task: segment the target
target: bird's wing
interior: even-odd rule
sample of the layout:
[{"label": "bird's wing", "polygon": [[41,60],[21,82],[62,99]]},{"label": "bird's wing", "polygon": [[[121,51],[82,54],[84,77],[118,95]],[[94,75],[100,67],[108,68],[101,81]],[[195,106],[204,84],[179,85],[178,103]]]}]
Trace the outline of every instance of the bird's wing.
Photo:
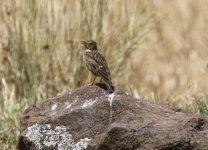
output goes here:
[{"label": "bird's wing", "polygon": [[94,66],[96,73],[100,75],[105,81],[111,83],[112,85],[111,80],[111,78],[110,71],[108,67],[107,63],[103,55],[96,51],[97,52],[90,53],[92,54],[87,56],[88,58],[89,63],[93,66]]}]

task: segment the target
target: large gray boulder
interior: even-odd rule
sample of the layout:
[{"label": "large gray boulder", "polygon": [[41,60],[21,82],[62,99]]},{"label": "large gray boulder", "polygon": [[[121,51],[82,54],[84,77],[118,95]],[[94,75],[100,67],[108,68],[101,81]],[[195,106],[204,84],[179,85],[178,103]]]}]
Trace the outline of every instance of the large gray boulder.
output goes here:
[{"label": "large gray boulder", "polygon": [[20,131],[19,140],[17,146],[19,150],[80,150],[84,149],[93,150],[208,150],[208,117],[198,115],[185,112],[179,109],[163,104],[154,103],[140,100],[134,97],[116,89],[115,92],[109,95],[101,86],[104,86],[100,84],[101,85],[89,86],[85,86],[70,92],[65,93],[56,97],[52,98],[38,106],[32,105],[25,111],[20,120]]}]

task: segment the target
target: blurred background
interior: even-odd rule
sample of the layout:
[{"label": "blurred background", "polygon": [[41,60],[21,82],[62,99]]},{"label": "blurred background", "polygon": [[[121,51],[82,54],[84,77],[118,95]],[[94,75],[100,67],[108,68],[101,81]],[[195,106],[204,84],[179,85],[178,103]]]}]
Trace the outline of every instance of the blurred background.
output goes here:
[{"label": "blurred background", "polygon": [[108,62],[111,72],[114,85],[118,88],[144,100],[167,103],[181,108],[191,112],[208,115],[208,29],[208,10],[207,12],[208,1],[202,0],[198,1],[194,0],[185,1],[177,0],[172,1],[160,0],[133,0],[129,1],[121,0],[108,1],[100,0],[9,0],[5,1],[1,0],[0,3],[0,114],[0,146],[4,149],[14,149],[19,131],[19,117],[30,104],[39,104],[47,99],[65,91],[73,90],[87,84],[91,81],[91,76],[82,61],[82,46],[79,41],[91,39],[97,41],[99,50],[104,54]]}]

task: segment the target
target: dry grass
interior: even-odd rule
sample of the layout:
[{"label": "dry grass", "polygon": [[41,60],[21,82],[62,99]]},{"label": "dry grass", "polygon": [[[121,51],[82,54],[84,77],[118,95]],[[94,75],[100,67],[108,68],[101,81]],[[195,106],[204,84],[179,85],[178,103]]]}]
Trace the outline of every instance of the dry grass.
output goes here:
[{"label": "dry grass", "polygon": [[100,49],[106,57],[110,67],[114,84],[118,87],[126,91],[131,92],[136,96],[141,97],[155,101],[160,101],[173,104],[187,110],[204,114],[208,114],[208,91],[208,71],[206,67],[207,63],[208,46],[206,33],[208,24],[208,12],[206,11],[207,1],[183,1],[177,0],[166,3],[165,0],[152,1],[150,0],[128,1],[116,1],[91,0],[87,1],[81,0],[77,1],[69,0],[54,0],[50,1],[46,0],[8,0],[0,2],[0,55],[0,114],[0,146],[4,149],[15,149],[15,145],[18,133],[18,129],[19,125],[18,118],[23,111],[29,104],[38,103],[61,92],[79,87],[89,82],[90,77],[81,60],[82,50],[80,43],[81,40],[92,39],[96,40]]},{"label": "dry grass", "polygon": [[208,42],[207,44],[208,37],[206,33],[208,30],[208,14],[206,10],[207,1],[183,1],[178,0],[165,3],[165,0],[160,0],[156,2],[154,9],[155,13],[153,16],[156,21],[155,30],[148,34],[146,41],[141,44],[139,50],[134,52],[136,56],[141,59],[135,59],[135,74],[132,74],[132,78],[131,82],[134,83],[134,88],[137,89],[140,96],[155,100],[173,104],[186,109],[190,111],[208,114],[208,100],[207,96],[208,92],[208,70],[207,66],[208,58]]}]

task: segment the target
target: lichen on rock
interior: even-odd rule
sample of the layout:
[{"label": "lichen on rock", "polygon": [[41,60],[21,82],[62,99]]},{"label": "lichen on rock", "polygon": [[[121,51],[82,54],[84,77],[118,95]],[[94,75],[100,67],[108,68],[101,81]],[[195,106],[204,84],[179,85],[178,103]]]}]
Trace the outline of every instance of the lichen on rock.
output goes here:
[{"label": "lichen on rock", "polygon": [[79,142],[75,143],[71,134],[67,133],[66,128],[65,126],[56,126],[54,130],[52,129],[50,124],[37,124],[37,123],[30,126],[28,127],[28,131],[26,135],[27,139],[34,144],[37,150],[42,150],[43,147],[51,147],[49,146],[56,147],[57,145],[58,150],[82,150],[86,148],[87,146],[87,142],[91,140],[87,138],[82,139],[81,138]]}]

